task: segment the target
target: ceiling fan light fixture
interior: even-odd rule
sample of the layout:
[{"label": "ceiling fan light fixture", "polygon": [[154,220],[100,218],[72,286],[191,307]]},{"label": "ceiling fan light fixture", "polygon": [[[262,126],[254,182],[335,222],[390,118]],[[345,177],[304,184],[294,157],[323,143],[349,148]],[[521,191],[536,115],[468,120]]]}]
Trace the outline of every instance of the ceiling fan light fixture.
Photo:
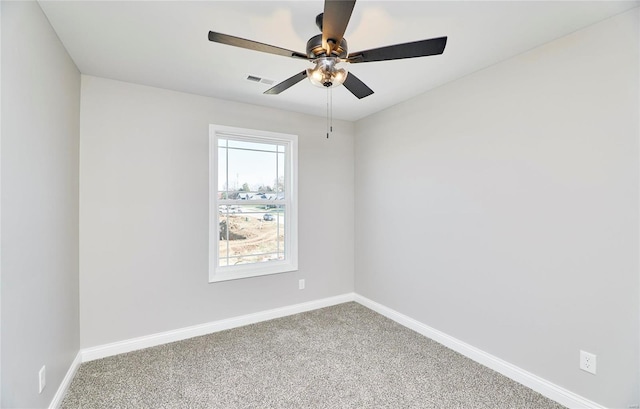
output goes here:
[{"label": "ceiling fan light fixture", "polygon": [[346,79],[348,72],[344,69],[337,69],[334,78],[334,83],[337,85],[342,85]]},{"label": "ceiling fan light fixture", "polygon": [[332,57],[322,57],[324,58],[319,58],[314,61],[315,67],[311,69],[307,69],[307,76],[312,84],[319,87],[328,88],[332,88],[343,84],[346,79],[348,73],[345,69],[336,67],[336,65],[339,61],[339,59]]}]

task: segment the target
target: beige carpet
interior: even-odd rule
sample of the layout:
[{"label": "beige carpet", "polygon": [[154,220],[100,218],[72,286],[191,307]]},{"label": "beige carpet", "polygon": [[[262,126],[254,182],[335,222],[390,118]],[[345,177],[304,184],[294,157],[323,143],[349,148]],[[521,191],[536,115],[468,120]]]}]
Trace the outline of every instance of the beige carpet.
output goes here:
[{"label": "beige carpet", "polygon": [[495,372],[356,303],[346,303],[335,306],[90,362],[81,365],[62,403],[62,408],[398,408],[562,408],[558,404],[523,386]]}]

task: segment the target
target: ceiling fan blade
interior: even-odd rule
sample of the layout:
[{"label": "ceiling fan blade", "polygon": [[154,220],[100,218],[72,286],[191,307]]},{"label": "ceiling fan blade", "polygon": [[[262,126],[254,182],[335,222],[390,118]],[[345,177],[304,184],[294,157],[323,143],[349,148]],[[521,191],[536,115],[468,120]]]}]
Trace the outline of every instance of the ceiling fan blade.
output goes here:
[{"label": "ceiling fan blade", "polygon": [[278,94],[282,92],[301,81],[308,76],[306,70],[293,76],[278,84],[264,92],[264,94],[272,94],[270,95]]},{"label": "ceiling fan blade", "polygon": [[349,91],[359,99],[366,97],[374,93],[374,91],[372,90],[351,72],[349,72],[343,84]]},{"label": "ceiling fan blade", "polygon": [[327,43],[330,39],[336,46],[330,46],[332,50],[340,45],[351,16],[355,4],[355,0],[346,1],[342,0],[325,0],[324,12],[322,22],[322,43],[325,50],[327,49]]},{"label": "ceiling fan blade", "polygon": [[357,52],[350,53],[347,60],[350,63],[358,63],[380,61],[393,60],[419,57],[442,54],[446,45],[447,37],[436,38],[399,44]]},{"label": "ceiling fan blade", "polygon": [[237,37],[220,33],[209,31],[208,38],[210,41],[247,49],[288,57],[291,57],[309,60],[306,54],[278,47],[258,42]]}]

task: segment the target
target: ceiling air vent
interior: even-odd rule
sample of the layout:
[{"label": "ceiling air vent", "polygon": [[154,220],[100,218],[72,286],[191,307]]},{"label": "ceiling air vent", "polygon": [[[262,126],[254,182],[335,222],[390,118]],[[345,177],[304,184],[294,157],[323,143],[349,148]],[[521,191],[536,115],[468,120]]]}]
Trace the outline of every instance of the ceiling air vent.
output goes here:
[{"label": "ceiling air vent", "polygon": [[269,79],[264,78],[252,75],[247,75],[246,80],[253,82],[263,83],[264,84],[273,85],[274,81]]}]

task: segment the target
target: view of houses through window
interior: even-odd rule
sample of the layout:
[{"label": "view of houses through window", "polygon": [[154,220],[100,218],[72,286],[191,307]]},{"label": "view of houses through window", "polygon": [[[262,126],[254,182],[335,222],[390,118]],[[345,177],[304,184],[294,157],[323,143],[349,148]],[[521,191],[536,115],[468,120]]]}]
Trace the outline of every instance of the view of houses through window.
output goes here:
[{"label": "view of houses through window", "polygon": [[[284,259],[285,253],[285,219],[284,215],[286,211],[284,178],[285,146],[272,143],[261,143],[219,138],[218,147],[219,225],[220,229],[219,244],[219,266],[224,266]],[[244,204],[236,204],[241,200]]]}]

